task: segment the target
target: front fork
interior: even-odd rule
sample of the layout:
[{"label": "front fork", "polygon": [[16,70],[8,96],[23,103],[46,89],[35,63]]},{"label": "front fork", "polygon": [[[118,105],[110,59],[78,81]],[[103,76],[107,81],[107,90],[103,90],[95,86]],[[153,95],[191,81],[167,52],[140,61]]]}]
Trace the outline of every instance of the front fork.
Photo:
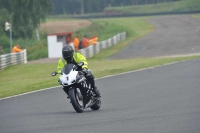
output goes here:
[{"label": "front fork", "polygon": [[83,96],[79,88],[76,88],[76,93],[77,91],[76,95],[77,94],[79,100],[82,101],[83,100]]}]

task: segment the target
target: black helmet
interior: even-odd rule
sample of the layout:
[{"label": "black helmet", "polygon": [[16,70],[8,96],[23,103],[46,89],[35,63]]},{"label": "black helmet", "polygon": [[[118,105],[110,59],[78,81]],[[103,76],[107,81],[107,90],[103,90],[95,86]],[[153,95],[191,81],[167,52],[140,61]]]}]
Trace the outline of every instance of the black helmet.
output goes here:
[{"label": "black helmet", "polygon": [[72,60],[74,51],[75,50],[71,47],[73,46],[68,45],[66,46],[64,46],[62,50],[62,55],[64,59],[68,61],[71,60]]}]

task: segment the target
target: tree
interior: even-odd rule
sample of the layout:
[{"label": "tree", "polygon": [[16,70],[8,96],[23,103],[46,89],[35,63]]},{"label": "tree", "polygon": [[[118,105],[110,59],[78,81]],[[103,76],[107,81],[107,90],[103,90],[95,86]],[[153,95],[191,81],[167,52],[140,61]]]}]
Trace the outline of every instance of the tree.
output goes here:
[{"label": "tree", "polygon": [[81,14],[84,14],[84,2],[85,1],[81,0]]},{"label": "tree", "polygon": [[10,20],[9,14],[7,10],[4,8],[0,10],[0,34],[1,36],[6,34],[5,29],[5,22],[9,22]]},{"label": "tree", "polygon": [[54,14],[74,14],[82,14],[102,12],[106,7],[111,6],[113,7],[120,6],[140,5],[145,4],[153,4],[157,3],[166,2],[181,1],[179,0],[51,0],[55,7]]},{"label": "tree", "polygon": [[46,15],[48,15],[53,8],[52,8],[53,6],[50,0],[1,0],[0,3],[0,4],[2,7],[7,9],[11,15],[11,21],[12,25],[13,37],[32,38],[33,32],[39,26],[40,22],[45,20]]},{"label": "tree", "polygon": [[[0,10],[0,36],[1,34],[0,39],[0,47],[1,47],[0,49],[3,49],[4,51],[4,52],[8,52],[10,47],[8,44],[9,44],[9,31],[6,32],[5,29],[5,22],[8,21],[8,22],[10,21],[10,17],[8,11],[4,8]],[[0,54],[3,53],[1,50],[0,53]]]}]

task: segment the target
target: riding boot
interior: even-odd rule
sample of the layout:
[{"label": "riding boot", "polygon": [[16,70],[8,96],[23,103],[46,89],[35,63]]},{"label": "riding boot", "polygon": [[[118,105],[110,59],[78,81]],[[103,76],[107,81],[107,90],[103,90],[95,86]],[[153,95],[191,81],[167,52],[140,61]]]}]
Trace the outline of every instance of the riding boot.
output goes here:
[{"label": "riding boot", "polygon": [[100,97],[100,93],[96,86],[93,88],[93,91],[97,97]]},{"label": "riding boot", "polygon": [[87,71],[86,77],[89,81],[91,84],[91,88],[93,88],[93,91],[97,97],[100,97],[100,93],[96,86],[95,85],[94,77],[91,72],[92,71]]}]

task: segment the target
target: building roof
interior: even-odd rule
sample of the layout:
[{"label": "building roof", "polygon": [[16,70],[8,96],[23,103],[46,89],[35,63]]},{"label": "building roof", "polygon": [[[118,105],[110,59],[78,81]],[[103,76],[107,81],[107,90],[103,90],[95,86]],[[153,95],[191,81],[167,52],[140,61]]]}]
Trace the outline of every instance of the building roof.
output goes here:
[{"label": "building roof", "polygon": [[71,34],[73,34],[73,32],[64,32],[60,33],[48,34],[48,36],[65,36]]}]

